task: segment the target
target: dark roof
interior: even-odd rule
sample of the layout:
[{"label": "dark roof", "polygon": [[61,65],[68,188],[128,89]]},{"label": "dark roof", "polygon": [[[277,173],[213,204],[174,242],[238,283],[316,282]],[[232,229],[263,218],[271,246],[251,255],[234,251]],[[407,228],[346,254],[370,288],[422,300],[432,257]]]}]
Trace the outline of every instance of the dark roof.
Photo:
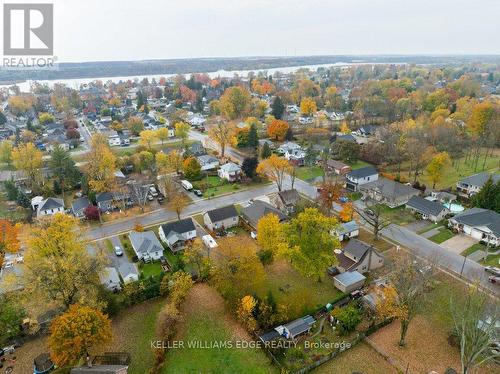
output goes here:
[{"label": "dark roof", "polygon": [[86,197],[82,197],[75,199],[72,204],[72,206],[73,212],[77,212],[87,207],[91,204],[88,198]]},{"label": "dark roof", "polygon": [[345,135],[341,135],[337,136],[336,140],[339,141],[356,142],[356,138],[351,134],[343,134]]},{"label": "dark roof", "polygon": [[336,160],[329,159],[328,161],[327,159],[327,165],[335,169],[339,169],[339,170],[346,167],[348,167],[350,166],[340,161]]},{"label": "dark roof", "polygon": [[362,168],[354,170],[348,173],[347,175],[353,178],[357,179],[369,176],[378,174],[378,171],[372,166],[367,166]]},{"label": "dark roof", "polygon": [[300,196],[297,190],[295,189],[289,189],[291,190],[286,190],[278,192],[278,194],[285,205],[293,205],[300,201]]},{"label": "dark roof", "polygon": [[64,207],[64,203],[62,199],[56,198],[47,198],[46,200],[42,202],[38,209],[41,211],[46,210],[53,209],[57,208]]},{"label": "dark roof", "polygon": [[101,192],[103,193],[98,193],[96,196],[96,202],[112,201],[113,199],[113,194],[110,192]]},{"label": "dark roof", "polygon": [[435,216],[439,215],[445,208],[442,204],[432,201],[426,199],[418,196],[412,196],[406,205],[409,206],[422,213]]},{"label": "dark roof", "polygon": [[286,220],[287,216],[279,210],[267,203],[260,200],[253,201],[253,203],[246,207],[242,208],[242,214],[247,221],[254,227],[257,227],[257,222],[258,224],[259,219],[266,215],[271,213],[275,214],[279,217],[280,221]]},{"label": "dark roof", "polygon": [[168,236],[170,232],[183,233],[184,233],[195,230],[195,227],[192,219],[191,218],[188,218],[168,223],[161,226],[162,229],[166,237],[167,236]]},{"label": "dark roof", "polygon": [[383,196],[387,198],[393,199],[397,198],[401,196],[415,195],[419,193],[419,190],[407,185],[382,177],[377,180],[364,184],[360,186],[360,190],[375,190]]},{"label": "dark roof", "polygon": [[210,218],[211,222],[216,222],[224,220],[228,218],[230,218],[238,216],[238,214],[236,210],[234,205],[230,205],[228,206],[212,210],[206,212]]},{"label": "dark roof", "polygon": [[294,337],[299,335],[309,330],[310,328],[315,322],[314,318],[308,315],[304,317],[299,318],[285,325],[285,326],[291,334]]},{"label": "dark roof", "polygon": [[350,239],[346,246],[344,247],[344,251],[346,254],[350,254],[351,256],[356,258],[359,261],[362,257],[370,248],[370,246],[366,243],[357,239]]},{"label": "dark roof", "polygon": [[500,236],[500,214],[490,210],[479,208],[472,208],[461,213],[455,216],[453,219],[458,222],[464,224],[468,226],[484,226],[491,230],[496,236]]}]

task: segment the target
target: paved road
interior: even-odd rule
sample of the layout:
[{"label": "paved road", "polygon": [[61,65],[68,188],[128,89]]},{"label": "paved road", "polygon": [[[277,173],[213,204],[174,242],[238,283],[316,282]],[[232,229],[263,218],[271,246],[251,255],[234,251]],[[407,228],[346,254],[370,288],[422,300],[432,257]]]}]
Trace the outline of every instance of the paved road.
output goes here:
[{"label": "paved road", "polygon": [[[220,146],[216,142],[209,138],[207,134],[204,134],[194,130],[189,130],[189,139],[202,142],[203,146],[210,149],[214,150],[220,153],[221,151]],[[225,151],[225,156],[236,162],[240,164],[244,161],[245,155],[239,152],[230,146],[226,146]]]},{"label": "paved road", "polygon": [[484,270],[483,266],[471,260],[447,250],[441,246],[403,227],[393,224],[382,230],[382,235],[402,245],[411,250],[417,255],[439,265],[456,274],[460,275],[463,265],[463,271],[462,276],[472,282],[479,281],[482,286],[496,293],[500,292],[500,287],[488,282],[488,275]]}]

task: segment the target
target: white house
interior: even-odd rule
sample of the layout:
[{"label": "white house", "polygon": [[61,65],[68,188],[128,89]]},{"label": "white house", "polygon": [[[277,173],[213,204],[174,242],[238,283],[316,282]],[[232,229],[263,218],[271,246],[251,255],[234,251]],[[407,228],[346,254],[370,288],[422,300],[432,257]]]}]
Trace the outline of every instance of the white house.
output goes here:
[{"label": "white house", "polygon": [[65,211],[64,202],[62,199],[56,198],[48,198],[43,201],[37,206],[37,218],[41,218],[41,217],[53,215],[57,213],[64,213]]},{"label": "white house", "polygon": [[167,244],[170,249],[174,252],[181,250],[184,248],[186,242],[195,238],[196,238],[196,230],[193,221],[190,217],[185,219],[172,222],[162,225],[159,229],[159,236],[162,241]]},{"label": "white house", "polygon": [[147,231],[141,232],[133,231],[129,233],[129,238],[133,249],[138,259],[143,261],[148,262],[160,259],[163,255],[163,247],[157,238],[153,231]]},{"label": "white house", "polygon": [[221,166],[219,170],[218,171],[218,175],[221,179],[225,179],[229,181],[229,182],[233,182],[238,180],[241,178],[242,172],[241,167],[234,163],[230,162]]},{"label": "white house", "polygon": [[468,198],[478,193],[484,185],[488,180],[488,179],[492,177],[493,183],[500,181],[500,174],[491,174],[487,172],[483,172],[481,173],[475,174],[458,181],[456,185],[457,191],[460,196]]},{"label": "white house", "polygon": [[376,181],[378,180],[378,173],[376,169],[372,166],[368,166],[358,169],[354,170],[346,174],[346,189],[353,191],[358,191],[358,187],[361,185]]},{"label": "white house", "polygon": [[278,153],[284,155],[288,152],[290,153],[291,152],[294,150],[302,150],[302,147],[296,143],[292,142],[285,142],[287,143],[283,143],[277,150]]},{"label": "white house", "polygon": [[340,242],[341,241],[342,241],[359,236],[359,226],[356,221],[353,220],[348,222],[342,223],[332,232],[331,231],[332,236],[337,236]]}]

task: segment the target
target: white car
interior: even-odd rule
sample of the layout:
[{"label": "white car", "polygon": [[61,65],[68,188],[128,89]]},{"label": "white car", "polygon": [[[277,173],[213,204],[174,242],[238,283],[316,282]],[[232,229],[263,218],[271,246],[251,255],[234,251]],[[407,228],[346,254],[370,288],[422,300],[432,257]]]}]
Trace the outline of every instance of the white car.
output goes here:
[{"label": "white car", "polygon": [[114,249],[115,255],[118,256],[122,256],[123,254],[123,252],[120,246],[115,246]]},{"label": "white car", "polygon": [[158,196],[158,192],[156,188],[153,186],[152,185],[149,189],[149,193],[154,197],[157,197]]},{"label": "white car", "polygon": [[483,269],[487,272],[496,276],[500,276],[500,269],[494,266],[487,266]]}]

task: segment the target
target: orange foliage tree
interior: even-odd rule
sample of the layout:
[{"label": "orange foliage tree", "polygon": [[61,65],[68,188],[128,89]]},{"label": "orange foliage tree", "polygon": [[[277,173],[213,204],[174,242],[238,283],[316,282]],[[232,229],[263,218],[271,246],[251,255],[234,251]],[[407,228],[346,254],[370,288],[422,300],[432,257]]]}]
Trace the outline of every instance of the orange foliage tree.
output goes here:
[{"label": "orange foliage tree", "polygon": [[18,228],[9,221],[5,219],[0,219],[0,267],[2,266],[5,253],[8,252],[17,252],[20,248],[18,237]]},{"label": "orange foliage tree", "polygon": [[289,128],[289,124],[286,121],[274,119],[271,123],[267,128],[267,132],[270,138],[280,141],[284,140],[287,132]]},{"label": "orange foliage tree", "polygon": [[89,307],[76,304],[70,307],[68,311],[56,318],[52,323],[50,327],[50,335],[48,341],[52,359],[57,366],[73,365],[89,353],[90,349],[110,342],[112,337],[111,322],[107,316],[99,311]]},{"label": "orange foliage tree", "polygon": [[348,222],[352,220],[353,216],[353,206],[352,202],[348,202],[343,205],[342,209],[339,214],[340,218],[341,218],[342,222]]}]

